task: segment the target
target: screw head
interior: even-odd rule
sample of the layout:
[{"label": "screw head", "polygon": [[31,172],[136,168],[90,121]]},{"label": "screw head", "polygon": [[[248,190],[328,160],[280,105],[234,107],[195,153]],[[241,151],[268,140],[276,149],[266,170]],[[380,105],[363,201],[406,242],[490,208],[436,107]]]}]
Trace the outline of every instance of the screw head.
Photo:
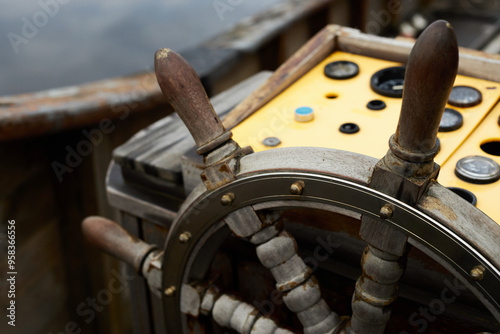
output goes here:
[{"label": "screw head", "polygon": [[175,286],[171,286],[166,289],[165,288],[164,294],[169,297],[173,296],[175,294],[176,288]]},{"label": "screw head", "polygon": [[394,209],[392,205],[390,204],[385,204],[380,210],[379,212],[379,216],[383,219],[388,219],[392,218],[394,211]]},{"label": "screw head", "polygon": [[266,137],[262,142],[263,145],[269,147],[275,147],[281,144],[281,140],[277,137]]},{"label": "screw head", "polygon": [[191,234],[190,232],[186,231],[182,233],[179,236],[179,241],[182,243],[186,243],[190,240],[192,235]]},{"label": "screw head", "polygon": [[234,200],[235,196],[233,193],[227,193],[222,196],[220,202],[223,206],[228,206],[232,204]]},{"label": "screw head", "polygon": [[484,277],[485,268],[483,266],[479,265],[477,266],[476,266],[471,270],[470,275],[473,280],[478,281],[482,280]]},{"label": "screw head", "polygon": [[290,190],[291,194],[296,195],[301,195],[305,186],[305,183],[302,181],[299,181],[295,182],[291,185]]}]

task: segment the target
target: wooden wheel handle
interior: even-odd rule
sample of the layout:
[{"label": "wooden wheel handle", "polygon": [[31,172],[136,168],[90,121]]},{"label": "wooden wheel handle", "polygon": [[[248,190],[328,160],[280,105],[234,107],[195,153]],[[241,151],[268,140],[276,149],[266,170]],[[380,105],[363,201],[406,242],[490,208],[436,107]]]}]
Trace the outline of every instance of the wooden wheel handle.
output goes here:
[{"label": "wooden wheel handle", "polygon": [[92,216],[86,218],[82,223],[82,231],[87,240],[103,251],[133,266],[137,272],[141,272],[142,263],[147,255],[152,251],[158,247],[151,245],[131,235],[119,225],[111,220],[96,216]]},{"label": "wooden wheel handle", "polygon": [[158,82],[161,89],[167,100],[173,107],[189,130],[198,147],[198,154],[205,154],[229,140],[232,135],[230,131],[226,131],[219,118],[215,112],[197,75],[194,70],[179,54],[169,49],[159,49],[155,55],[155,70]]},{"label": "wooden wheel handle", "polygon": [[420,162],[431,161],[437,153],[436,140],[440,121],[457,73],[458,65],[458,50],[456,37],[452,27],[448,22],[440,20],[431,24],[418,38],[411,52],[408,60],[404,82],[404,87],[401,113],[396,133],[392,139],[391,148],[394,154],[407,161],[414,162]]}]

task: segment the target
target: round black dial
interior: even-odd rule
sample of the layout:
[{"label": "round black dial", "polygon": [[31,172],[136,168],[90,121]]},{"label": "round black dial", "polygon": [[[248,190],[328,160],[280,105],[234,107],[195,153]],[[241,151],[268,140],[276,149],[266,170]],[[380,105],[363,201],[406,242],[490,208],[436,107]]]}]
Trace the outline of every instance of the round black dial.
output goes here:
[{"label": "round black dial", "polygon": [[455,86],[452,90],[448,102],[449,104],[458,107],[472,107],[478,105],[482,100],[482,95],[480,91],[472,87],[468,86]]},{"label": "round black dial", "polygon": [[443,113],[443,114],[439,127],[439,132],[448,132],[453,131],[458,129],[462,126],[463,122],[463,117],[459,112],[455,110],[450,108],[446,108]]},{"label": "round black dial", "polygon": [[338,61],[327,64],[324,69],[324,73],[328,78],[340,80],[349,79],[355,77],[359,72],[359,68],[357,64],[353,62],[349,61]]}]

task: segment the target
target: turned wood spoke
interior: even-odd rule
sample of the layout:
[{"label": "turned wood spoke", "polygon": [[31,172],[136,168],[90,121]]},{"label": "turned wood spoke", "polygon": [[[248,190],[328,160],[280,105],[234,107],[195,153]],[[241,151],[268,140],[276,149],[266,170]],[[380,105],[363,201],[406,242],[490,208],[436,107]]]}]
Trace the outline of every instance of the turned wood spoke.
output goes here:
[{"label": "turned wood spoke", "polygon": [[280,214],[275,212],[270,212],[257,214],[251,207],[246,207],[228,215],[224,220],[235,235],[242,237],[248,237],[251,243],[255,244],[258,258],[263,265],[268,268],[275,279],[277,290],[283,293],[283,301],[290,310],[295,313],[303,326],[305,334],[335,333],[341,323],[340,317],[332,311],[321,295],[319,284],[313,275],[311,270],[297,253],[297,244],[295,238],[283,229]]}]

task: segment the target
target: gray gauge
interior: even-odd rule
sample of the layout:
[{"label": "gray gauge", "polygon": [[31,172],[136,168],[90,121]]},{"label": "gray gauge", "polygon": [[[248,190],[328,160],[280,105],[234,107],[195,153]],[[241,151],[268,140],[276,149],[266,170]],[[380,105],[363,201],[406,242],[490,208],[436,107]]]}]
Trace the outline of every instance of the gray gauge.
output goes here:
[{"label": "gray gauge", "polygon": [[482,102],[482,95],[480,91],[472,87],[468,86],[455,86],[452,90],[448,102],[449,104],[454,106],[463,108],[476,106]]},{"label": "gray gauge", "polygon": [[481,156],[469,156],[459,160],[456,165],[455,172],[456,176],[463,180],[467,182],[479,184],[484,184],[491,183],[497,181],[500,177],[500,165],[495,161],[487,157]]},{"label": "gray gauge", "polygon": [[443,113],[443,114],[439,127],[439,132],[448,132],[453,131],[458,129],[462,126],[463,122],[463,117],[459,112],[455,110],[450,108],[446,108]]},{"label": "gray gauge", "polygon": [[388,97],[392,97],[401,98],[403,94],[404,81],[405,73],[405,67],[401,66],[391,67],[383,69],[377,72],[371,77],[370,84],[372,90],[381,95]]}]

